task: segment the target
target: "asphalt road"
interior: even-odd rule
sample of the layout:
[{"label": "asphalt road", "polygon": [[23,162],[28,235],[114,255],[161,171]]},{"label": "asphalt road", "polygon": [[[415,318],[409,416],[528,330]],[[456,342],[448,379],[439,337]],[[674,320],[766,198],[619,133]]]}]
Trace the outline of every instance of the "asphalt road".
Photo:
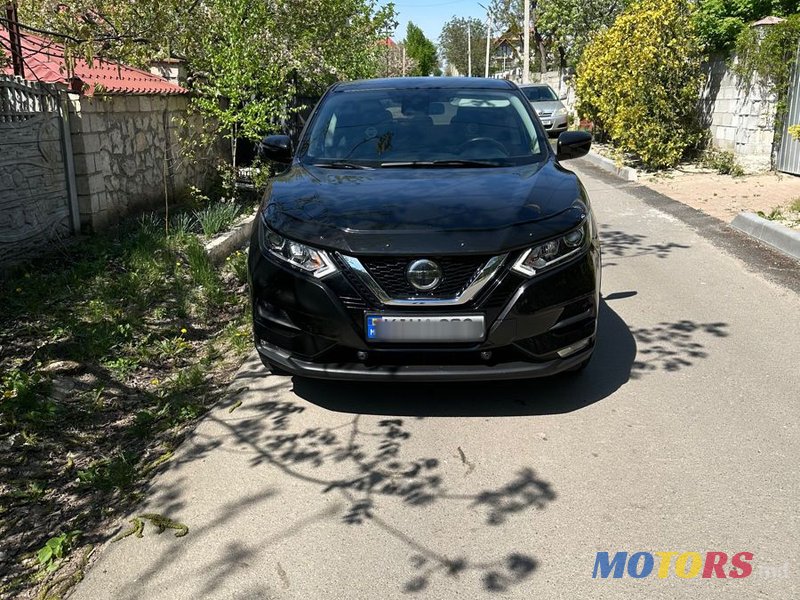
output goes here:
[{"label": "asphalt road", "polygon": [[[798,523],[800,435],[800,297],[796,294],[798,269],[720,233],[704,236],[633,189],[579,162],[580,173],[594,203],[604,242],[603,303],[597,351],[588,369],[578,377],[502,384],[378,385],[316,382],[266,375],[255,355],[237,375],[231,399],[208,415],[154,483],[141,512],[159,512],[189,525],[189,534],[179,539],[146,526],[145,535],[106,545],[72,597],[83,600],[240,598],[249,599],[521,598],[784,599],[800,597]],[[592,579],[597,551],[753,552],[752,575],[738,579],[665,577]]]}]

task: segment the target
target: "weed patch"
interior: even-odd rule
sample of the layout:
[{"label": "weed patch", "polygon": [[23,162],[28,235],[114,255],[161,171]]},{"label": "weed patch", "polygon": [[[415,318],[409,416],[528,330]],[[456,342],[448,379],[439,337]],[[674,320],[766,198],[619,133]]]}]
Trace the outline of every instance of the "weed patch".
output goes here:
[{"label": "weed patch", "polygon": [[700,164],[705,168],[713,170],[720,174],[726,175],[730,175],[734,177],[739,177],[744,175],[744,171],[741,166],[736,163],[734,155],[732,152],[716,150],[717,149],[708,149],[700,156]]},{"label": "weed patch", "polygon": [[[200,227],[193,216],[178,214],[167,224],[158,215],[146,215],[106,233],[82,240],[61,257],[57,268],[47,259],[32,263],[0,283],[0,487],[0,599],[29,595],[62,593],[81,578],[91,548],[82,541],[101,537],[114,513],[130,510],[141,497],[148,477],[169,460],[185,430],[198,420],[220,396],[250,343],[247,327],[246,259],[238,257],[219,269],[211,264],[193,231]],[[182,526],[177,522],[140,515],[158,527]]]},{"label": "weed patch", "polygon": [[223,231],[232,225],[240,214],[240,208],[236,203],[222,201],[211,205],[202,210],[195,212],[195,217],[200,226],[203,234],[207,236],[213,236]]}]

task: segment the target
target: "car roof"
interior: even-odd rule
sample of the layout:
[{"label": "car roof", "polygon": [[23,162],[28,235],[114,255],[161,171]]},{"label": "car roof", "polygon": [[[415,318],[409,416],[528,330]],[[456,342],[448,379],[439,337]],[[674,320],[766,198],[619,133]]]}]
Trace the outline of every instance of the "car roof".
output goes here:
[{"label": "car roof", "polygon": [[517,87],[524,88],[552,88],[549,84],[543,83],[534,83],[532,84],[521,84]]},{"label": "car roof", "polygon": [[508,81],[500,79],[460,77],[395,77],[393,78],[371,79],[338,83],[334,87],[337,91],[414,89],[500,89],[505,90],[514,89],[514,84]]}]

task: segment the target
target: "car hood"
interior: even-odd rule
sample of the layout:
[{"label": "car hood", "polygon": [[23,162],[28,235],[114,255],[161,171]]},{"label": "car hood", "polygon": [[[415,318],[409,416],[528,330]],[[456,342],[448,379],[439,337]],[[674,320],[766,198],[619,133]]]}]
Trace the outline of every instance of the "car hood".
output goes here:
[{"label": "car hood", "polygon": [[262,214],[267,224],[281,234],[317,247],[356,254],[395,254],[500,253],[529,245],[535,241],[567,230],[580,222],[583,210],[573,207],[575,200],[584,198],[580,183],[573,173],[562,168],[552,158],[540,163],[516,167],[442,169],[400,168],[348,171],[296,165],[271,181],[266,193]]},{"label": "car hood", "polygon": [[563,103],[558,100],[553,101],[547,101],[533,102],[531,103],[533,107],[537,114],[543,111],[546,112],[554,112],[559,109],[564,107]]}]

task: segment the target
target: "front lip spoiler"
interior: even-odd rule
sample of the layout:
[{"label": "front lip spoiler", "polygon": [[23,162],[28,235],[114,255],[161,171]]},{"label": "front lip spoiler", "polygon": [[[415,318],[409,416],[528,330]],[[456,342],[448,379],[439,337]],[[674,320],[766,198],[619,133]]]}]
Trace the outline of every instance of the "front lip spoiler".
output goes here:
[{"label": "front lip spoiler", "polygon": [[504,363],[495,366],[481,365],[405,365],[401,366],[393,365],[369,366],[358,363],[316,363],[299,359],[282,349],[262,341],[257,346],[258,352],[271,363],[294,375],[319,379],[362,381],[392,381],[425,382],[513,380],[552,376],[578,365],[590,356],[594,348],[594,343],[582,351],[563,359],[556,359],[539,363],[519,361]]}]

